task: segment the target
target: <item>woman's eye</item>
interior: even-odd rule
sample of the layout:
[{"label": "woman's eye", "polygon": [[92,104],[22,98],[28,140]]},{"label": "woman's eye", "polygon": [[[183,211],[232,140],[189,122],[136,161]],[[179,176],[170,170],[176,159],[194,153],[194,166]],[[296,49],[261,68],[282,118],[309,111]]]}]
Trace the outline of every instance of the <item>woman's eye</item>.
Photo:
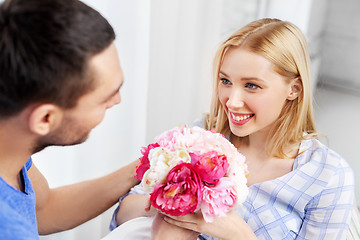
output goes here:
[{"label": "woman's eye", "polygon": [[230,81],[225,78],[220,78],[220,82],[224,85],[229,85],[232,83]]},{"label": "woman's eye", "polygon": [[254,90],[260,88],[258,85],[250,83],[247,83],[246,82],[245,87],[251,90]]}]

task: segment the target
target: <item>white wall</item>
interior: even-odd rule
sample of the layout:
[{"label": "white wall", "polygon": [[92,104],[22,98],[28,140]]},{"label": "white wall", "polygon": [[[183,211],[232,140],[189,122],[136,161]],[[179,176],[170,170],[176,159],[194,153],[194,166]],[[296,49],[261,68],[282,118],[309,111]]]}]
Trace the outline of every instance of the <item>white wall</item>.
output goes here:
[{"label": "white wall", "polygon": [[[355,173],[355,191],[358,204],[360,204],[360,175],[357,170],[360,169],[360,159],[359,155],[360,143],[359,139],[360,133],[360,75],[359,77],[360,62],[359,58],[360,52],[360,1],[356,0],[329,0],[325,24],[322,48],[322,63],[320,67],[320,80],[322,89],[319,93],[320,95],[316,104],[318,106],[323,106],[319,111],[321,115],[318,116],[318,130],[328,136],[328,142],[331,147],[345,158],[352,167]],[[324,96],[326,92],[327,96]]]},{"label": "white wall", "polygon": [[305,36],[308,44],[311,63],[312,84],[312,88],[315,89],[317,85],[320,66],[322,59],[321,50],[321,46],[323,39],[323,32],[327,9],[328,0],[293,0],[289,1],[283,0],[260,0],[260,6],[257,18],[270,17],[278,18],[282,20],[289,21],[299,27]]},{"label": "white wall", "polygon": [[341,1],[337,0],[329,0],[327,16],[325,26],[325,34],[322,49],[323,62],[321,66],[321,78],[324,83],[347,89],[354,92],[360,97],[360,79],[359,75],[360,63],[359,57],[360,49],[360,0],[345,0]]}]

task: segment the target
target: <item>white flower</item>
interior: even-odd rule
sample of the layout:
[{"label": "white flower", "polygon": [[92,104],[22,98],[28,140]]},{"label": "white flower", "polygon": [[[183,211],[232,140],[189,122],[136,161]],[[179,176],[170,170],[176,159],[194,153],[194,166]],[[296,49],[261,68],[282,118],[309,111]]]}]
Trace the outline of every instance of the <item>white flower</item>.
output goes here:
[{"label": "white flower", "polygon": [[151,193],[156,185],[165,183],[168,172],[175,166],[180,162],[184,162],[188,163],[192,161],[187,151],[183,149],[179,149],[172,151],[166,148],[162,147],[156,147],[158,148],[151,149],[148,156],[150,163],[150,167],[145,173],[142,180],[142,184],[146,192]]}]

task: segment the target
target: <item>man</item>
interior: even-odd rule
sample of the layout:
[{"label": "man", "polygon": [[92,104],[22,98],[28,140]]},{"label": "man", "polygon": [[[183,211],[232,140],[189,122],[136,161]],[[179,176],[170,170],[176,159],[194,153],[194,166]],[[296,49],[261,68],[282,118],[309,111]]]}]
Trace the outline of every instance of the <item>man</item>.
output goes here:
[{"label": "man", "polygon": [[69,145],[78,144],[86,140],[92,128],[101,122],[106,110],[121,102],[119,90],[123,82],[122,72],[114,43],[115,34],[111,26],[99,13],[77,0],[7,0],[0,5],[0,239],[38,239],[38,234],[48,234],[72,228],[100,214],[109,208],[137,182],[135,178],[135,162],[130,164],[107,176],[97,179],[50,190],[45,178],[32,162],[31,155],[51,145]]}]

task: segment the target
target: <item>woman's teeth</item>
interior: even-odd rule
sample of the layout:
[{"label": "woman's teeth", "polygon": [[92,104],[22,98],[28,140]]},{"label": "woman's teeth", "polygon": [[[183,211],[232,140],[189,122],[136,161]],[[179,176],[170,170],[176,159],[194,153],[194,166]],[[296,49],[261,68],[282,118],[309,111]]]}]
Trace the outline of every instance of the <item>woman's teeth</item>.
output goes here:
[{"label": "woman's teeth", "polygon": [[233,119],[237,121],[241,121],[249,118],[253,115],[251,114],[239,116],[237,116],[232,113],[231,114]]}]

